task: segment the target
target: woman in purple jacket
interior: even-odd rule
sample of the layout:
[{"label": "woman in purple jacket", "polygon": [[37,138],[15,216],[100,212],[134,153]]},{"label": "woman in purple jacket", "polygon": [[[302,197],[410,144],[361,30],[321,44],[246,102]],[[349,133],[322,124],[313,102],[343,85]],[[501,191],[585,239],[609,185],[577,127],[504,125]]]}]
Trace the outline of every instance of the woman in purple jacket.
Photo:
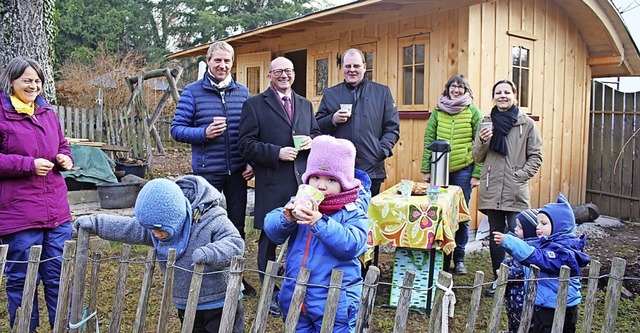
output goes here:
[{"label": "woman in purple jacket", "polygon": [[[10,325],[13,326],[17,309],[21,304],[30,246],[41,245],[42,249],[38,280],[42,280],[49,319],[49,324],[53,327],[55,317],[64,242],[71,239],[72,227],[70,223],[71,217],[65,181],[60,172],[71,169],[73,165],[70,151],[54,109],[40,94],[43,90],[44,74],[42,68],[36,61],[23,57],[16,57],[9,62],[0,77],[0,244],[7,244],[6,287]],[[38,305],[36,300],[31,314],[30,331],[34,331],[39,325]]]}]

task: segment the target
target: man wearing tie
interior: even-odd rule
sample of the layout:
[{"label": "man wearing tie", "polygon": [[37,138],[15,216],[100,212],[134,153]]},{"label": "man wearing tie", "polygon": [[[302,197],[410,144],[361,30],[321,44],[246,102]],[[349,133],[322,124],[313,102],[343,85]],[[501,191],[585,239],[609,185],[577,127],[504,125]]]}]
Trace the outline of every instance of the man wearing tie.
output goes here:
[{"label": "man wearing tie", "polygon": [[[262,230],[265,215],[275,208],[284,206],[295,193],[305,170],[312,138],[321,134],[315,118],[311,102],[305,98],[296,94],[291,88],[295,78],[293,63],[287,58],[279,57],[270,62],[268,76],[271,86],[260,94],[252,97],[244,102],[239,128],[239,149],[244,158],[254,165],[255,179],[255,203],[254,228]],[[258,270],[264,272],[268,261],[275,260],[276,245],[261,231],[258,246]],[[270,310],[271,315],[281,315],[276,300],[277,294],[275,291]],[[294,146],[293,135],[306,135],[298,151]]]}]

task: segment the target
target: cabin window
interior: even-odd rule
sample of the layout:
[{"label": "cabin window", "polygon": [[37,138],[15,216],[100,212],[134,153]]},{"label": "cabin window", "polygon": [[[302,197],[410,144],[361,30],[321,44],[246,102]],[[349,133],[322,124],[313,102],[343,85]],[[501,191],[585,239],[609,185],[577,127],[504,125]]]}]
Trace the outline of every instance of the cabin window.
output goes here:
[{"label": "cabin window", "polygon": [[372,52],[363,52],[365,57],[365,61],[367,65],[367,69],[366,70],[365,75],[368,79],[373,81],[373,75],[374,57],[374,53]]},{"label": "cabin window", "polygon": [[324,90],[328,88],[329,82],[329,68],[328,66],[329,62],[327,58],[321,58],[316,60],[316,85],[315,89],[316,91],[316,95],[323,95]]},{"label": "cabin window", "polygon": [[426,86],[428,57],[427,50],[428,39],[427,35],[414,36],[399,39],[400,84],[400,106],[402,110],[424,110],[425,106]]},{"label": "cabin window", "polygon": [[533,53],[533,41],[517,37],[511,36],[511,43],[512,47],[511,52],[512,59],[511,74],[511,78],[518,90],[517,95],[519,107],[523,109],[523,112],[530,113],[529,108],[531,104],[531,76],[533,65],[533,61],[532,57]]},{"label": "cabin window", "polygon": [[247,71],[246,84],[249,90],[251,95],[254,95],[258,94],[261,90],[260,84],[261,72],[261,68],[259,67],[248,67],[246,71]]}]

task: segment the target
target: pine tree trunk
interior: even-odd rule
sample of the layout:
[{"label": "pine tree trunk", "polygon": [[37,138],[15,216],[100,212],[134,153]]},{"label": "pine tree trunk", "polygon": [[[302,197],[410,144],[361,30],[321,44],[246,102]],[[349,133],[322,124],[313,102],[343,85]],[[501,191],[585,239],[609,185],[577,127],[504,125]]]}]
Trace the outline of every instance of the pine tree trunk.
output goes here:
[{"label": "pine tree trunk", "polygon": [[53,52],[52,46],[55,35],[55,25],[54,18],[55,0],[3,0],[0,4],[0,68],[4,69],[5,65],[15,56],[24,56],[32,58],[41,64],[45,74],[44,95],[49,102],[55,102],[55,87],[53,79],[53,74],[51,56]]}]

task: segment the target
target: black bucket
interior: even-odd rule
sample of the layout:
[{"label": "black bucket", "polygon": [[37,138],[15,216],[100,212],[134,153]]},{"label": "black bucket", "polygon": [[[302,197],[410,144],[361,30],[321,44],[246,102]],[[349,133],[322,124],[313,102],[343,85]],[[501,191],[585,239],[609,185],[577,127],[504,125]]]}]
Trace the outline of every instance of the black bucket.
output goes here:
[{"label": "black bucket", "polygon": [[137,176],[141,178],[145,178],[146,173],[148,164],[145,160],[135,160],[138,162],[130,163],[119,160],[116,160],[115,163],[116,164],[115,171],[123,171],[127,174],[132,174]]},{"label": "black bucket", "polygon": [[96,185],[100,201],[100,205],[102,209],[114,209],[129,208],[134,206],[141,187],[141,183],[125,182],[118,183],[100,183]]}]

